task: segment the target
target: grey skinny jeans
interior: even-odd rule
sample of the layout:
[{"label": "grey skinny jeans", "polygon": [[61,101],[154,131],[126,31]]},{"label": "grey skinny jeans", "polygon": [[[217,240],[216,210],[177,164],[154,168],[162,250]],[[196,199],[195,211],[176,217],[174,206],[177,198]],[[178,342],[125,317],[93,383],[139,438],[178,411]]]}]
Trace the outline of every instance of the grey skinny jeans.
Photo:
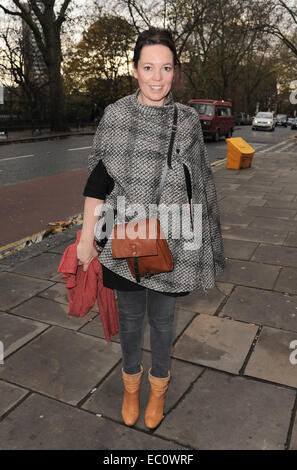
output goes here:
[{"label": "grey skinny jeans", "polygon": [[176,297],[166,295],[160,292],[145,288],[144,290],[134,291],[126,291],[116,290],[119,315],[119,333],[122,352],[124,373],[134,374],[140,371],[142,340],[142,329],[144,317],[147,309],[150,330],[150,340],[152,360],[152,364],[151,375],[158,377],[167,377],[168,375],[173,337],[173,326]]}]

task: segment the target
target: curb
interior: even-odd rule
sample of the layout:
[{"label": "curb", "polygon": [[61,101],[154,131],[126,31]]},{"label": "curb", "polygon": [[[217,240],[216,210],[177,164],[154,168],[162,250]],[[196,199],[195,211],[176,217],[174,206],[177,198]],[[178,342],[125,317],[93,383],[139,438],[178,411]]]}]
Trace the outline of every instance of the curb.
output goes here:
[{"label": "curb", "polygon": [[6,145],[14,143],[26,143],[52,140],[61,139],[73,136],[80,135],[94,135],[95,131],[96,130],[92,131],[81,131],[69,133],[62,134],[48,135],[37,137],[24,137],[13,139],[0,140],[0,145]]},{"label": "curb", "polygon": [[23,249],[32,245],[35,245],[54,235],[64,232],[66,232],[73,228],[77,226],[82,225],[83,219],[83,213],[79,213],[67,219],[67,221],[63,221],[49,222],[47,228],[41,231],[25,237],[24,238],[0,247],[0,261],[13,254]]}]

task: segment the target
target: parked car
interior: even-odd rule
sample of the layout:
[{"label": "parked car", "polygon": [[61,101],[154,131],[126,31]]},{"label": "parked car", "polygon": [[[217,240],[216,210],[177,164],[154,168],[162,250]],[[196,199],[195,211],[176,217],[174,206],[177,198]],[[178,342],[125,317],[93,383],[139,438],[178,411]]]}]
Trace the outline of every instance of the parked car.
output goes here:
[{"label": "parked car", "polygon": [[252,119],[254,118],[250,115],[248,114],[247,113],[246,118],[245,124],[247,125],[251,125],[252,123]]},{"label": "parked car", "polygon": [[276,121],[273,115],[273,113],[269,112],[258,112],[254,118],[252,124],[252,130],[263,129],[267,129],[273,131],[275,130]]},{"label": "parked car", "polygon": [[235,124],[238,125],[245,125],[246,121],[246,113],[242,112],[239,112],[235,113]]},{"label": "parked car", "polygon": [[288,116],[287,123],[288,125],[292,125],[291,124],[294,119],[295,118],[289,117]]},{"label": "parked car", "polygon": [[191,99],[187,104],[195,109],[199,116],[204,136],[210,136],[216,143],[223,134],[227,138],[233,137],[232,136],[235,124],[235,117],[232,112],[232,103],[228,101],[219,100],[197,99]]},{"label": "parked car", "polygon": [[286,114],[277,114],[276,117],[276,125],[281,126],[287,127],[287,120],[288,118]]},{"label": "parked car", "polygon": [[292,129],[297,129],[297,117],[293,118],[292,117],[291,128]]}]

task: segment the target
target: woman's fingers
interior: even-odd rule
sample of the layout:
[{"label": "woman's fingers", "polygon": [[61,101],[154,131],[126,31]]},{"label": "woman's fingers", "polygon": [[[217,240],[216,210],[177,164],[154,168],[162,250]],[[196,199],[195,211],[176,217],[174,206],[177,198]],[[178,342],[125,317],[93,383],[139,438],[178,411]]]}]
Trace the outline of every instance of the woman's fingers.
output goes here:
[{"label": "woman's fingers", "polygon": [[91,257],[88,262],[83,263],[83,271],[86,271],[90,262],[91,262],[94,257]]}]

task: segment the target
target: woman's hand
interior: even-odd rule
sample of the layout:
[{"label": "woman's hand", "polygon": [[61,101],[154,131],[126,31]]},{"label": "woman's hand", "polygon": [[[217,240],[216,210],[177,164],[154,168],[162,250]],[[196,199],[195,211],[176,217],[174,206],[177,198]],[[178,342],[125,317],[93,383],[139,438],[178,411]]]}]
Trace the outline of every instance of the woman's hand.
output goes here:
[{"label": "woman's hand", "polygon": [[95,247],[93,243],[94,242],[82,242],[80,241],[77,246],[77,251],[78,265],[84,264],[83,265],[83,271],[87,270],[89,264],[93,258],[98,256],[98,252]]}]

